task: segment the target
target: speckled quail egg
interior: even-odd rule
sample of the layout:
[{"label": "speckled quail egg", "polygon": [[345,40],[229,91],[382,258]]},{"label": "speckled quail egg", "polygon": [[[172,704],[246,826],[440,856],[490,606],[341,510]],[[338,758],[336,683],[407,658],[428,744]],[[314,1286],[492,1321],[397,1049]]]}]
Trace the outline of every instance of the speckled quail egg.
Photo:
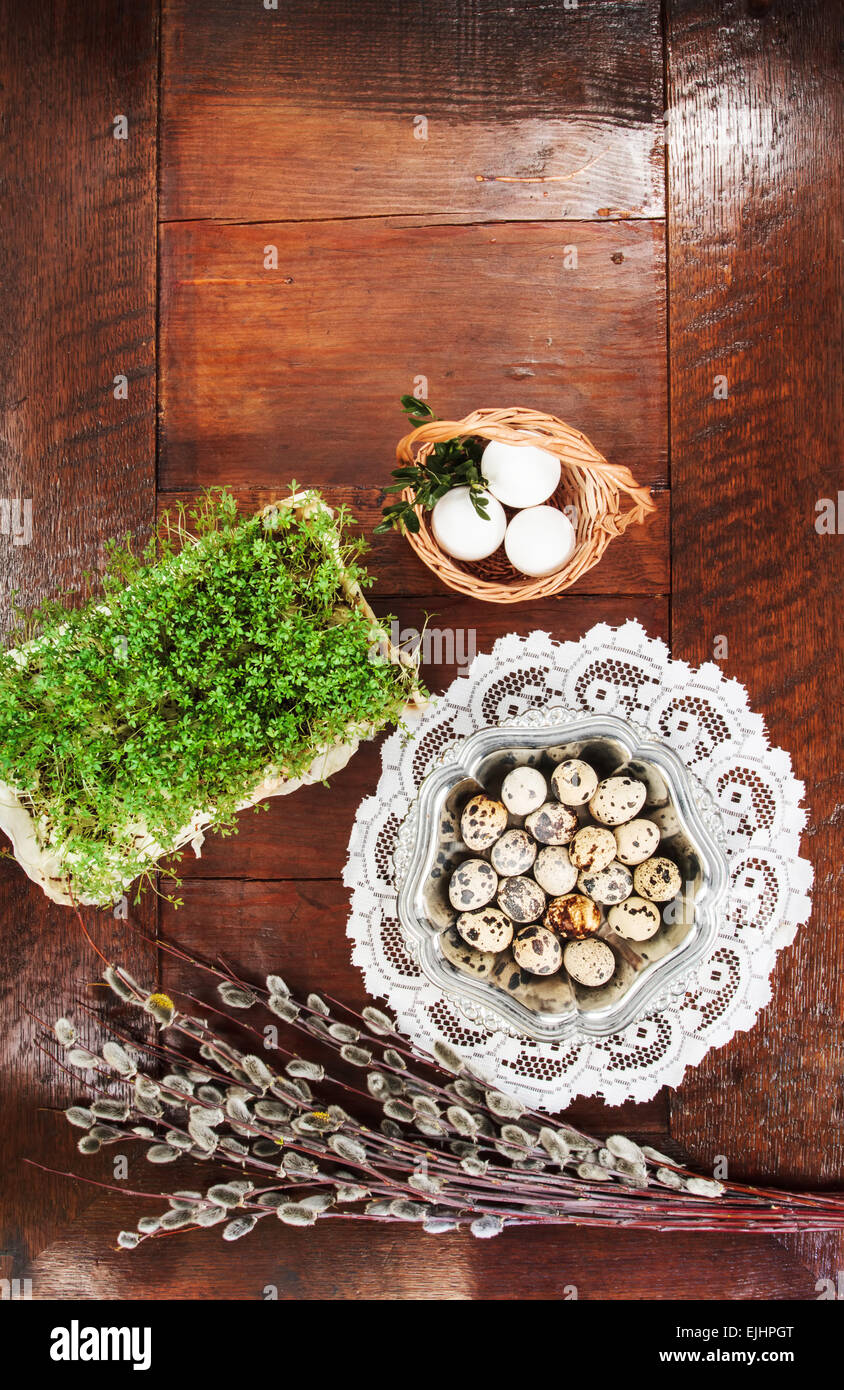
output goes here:
[{"label": "speckled quail egg", "polygon": [[656,856],[635,867],[633,873],[634,888],[638,895],[655,902],[666,902],[672,899],[679,893],[682,883],[680,871],[672,861],[664,857]]},{"label": "speckled quail egg", "polygon": [[515,815],[528,815],[544,803],[548,794],[547,782],[543,774],[536,768],[528,766],[521,766],[515,768],[505,776],[501,789],[501,799],[508,810]]},{"label": "speckled quail egg", "polygon": [[456,926],[460,935],[467,944],[482,952],[497,952],[509,946],[513,937],[513,923],[503,912],[491,906],[477,911],[463,913],[457,918]]},{"label": "speckled quail egg", "polygon": [[633,890],[633,881],[631,871],[616,860],[604,869],[583,871],[578,878],[578,890],[598,903],[609,905],[620,903],[630,896]]},{"label": "speckled quail egg", "polygon": [[603,940],[593,938],[568,942],[563,953],[563,963],[569,975],[580,984],[589,987],[597,987],[608,982],[614,973],[616,965],[615,957],[611,948]]},{"label": "speckled quail egg", "polygon": [[498,906],[513,920],[518,923],[527,923],[536,921],[541,915],[544,909],[546,900],[544,892],[532,879],[524,876],[512,876],[501,880],[498,891]]},{"label": "speckled quail egg", "polygon": [[529,872],[537,856],[537,844],[524,830],[512,829],[504,833],[492,847],[490,855],[493,866],[500,875],[505,876],[523,875]]},{"label": "speckled quail egg", "polygon": [[613,931],[625,939],[638,942],[650,939],[659,929],[661,922],[660,910],[654,903],[638,896],[631,896],[625,901],[611,907],[608,912],[608,922]]},{"label": "speckled quail egg", "polygon": [[540,849],[533,866],[533,875],[538,884],[548,893],[555,897],[570,892],[576,884],[578,873],[577,867],[572,864],[568,850],[562,846],[548,846]]},{"label": "speckled quail egg", "polygon": [[554,793],[561,803],[568,806],[584,806],[596,792],[598,785],[598,777],[591,765],[580,759],[567,759],[559,764],[553,771],[551,780]]},{"label": "speckled quail egg", "polygon": [[594,819],[606,825],[615,826],[633,819],[641,809],[646,797],[646,786],[630,776],[620,775],[608,778],[601,782],[588,804]]},{"label": "speckled quail egg", "polygon": [[452,906],[462,911],[472,911],[486,906],[495,896],[498,886],[498,877],[491,865],[484,860],[473,858],[465,861],[456,868],[449,883],[449,896]]},{"label": "speckled quail egg", "polygon": [[580,870],[596,871],[606,867],[615,860],[617,848],[615,838],[611,830],[602,826],[586,826],[577,832],[569,846],[569,854],[572,862]]},{"label": "speckled quail egg", "polygon": [[462,812],[460,825],[462,838],[467,847],[477,852],[487,849],[497,840],[507,827],[508,818],[506,808],[498,801],[484,795],[478,795],[471,799]]},{"label": "speckled quail egg", "polygon": [[534,838],[542,844],[555,845],[564,845],[570,841],[577,830],[578,822],[575,813],[568,808],[556,802],[547,802],[527,817],[525,827]]},{"label": "speckled quail egg", "polygon": [[649,811],[649,817],[658,829],[662,839],[668,839],[680,833],[682,827],[673,805],[669,804]]},{"label": "speckled quail egg", "polygon": [[543,920],[547,928],[571,939],[582,939],[597,932],[601,924],[601,912],[596,903],[582,894],[574,893],[555,898],[549,905]]},{"label": "speckled quail egg", "polygon": [[515,961],[511,952],[503,952],[498,955],[490,977],[495,986],[512,996],[533,1012],[557,1014],[570,1011],[573,1004],[572,986],[567,976],[559,969],[550,976],[538,976],[521,969]]},{"label": "speckled quail egg", "polygon": [[637,818],[619,826],[614,831],[617,847],[617,857],[620,862],[629,865],[635,865],[643,862],[655,853],[660,843],[660,831],[652,820]]},{"label": "speckled quail egg", "polygon": [[498,960],[502,958],[496,953],[480,951],[468,945],[460,936],[455,925],[439,934],[440,948],[445,959],[451,962],[462,972],[478,979],[489,978]]},{"label": "speckled quail egg", "polygon": [[541,926],[529,926],[518,933],[513,942],[513,956],[520,968],[528,973],[545,976],[553,974],[559,969],[562,962],[562,948],[559,940],[552,932]]}]

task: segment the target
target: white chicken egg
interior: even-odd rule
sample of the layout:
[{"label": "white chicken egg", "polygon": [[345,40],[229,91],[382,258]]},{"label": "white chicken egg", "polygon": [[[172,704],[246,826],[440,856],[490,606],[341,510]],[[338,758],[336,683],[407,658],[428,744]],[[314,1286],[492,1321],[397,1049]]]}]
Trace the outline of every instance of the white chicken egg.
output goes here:
[{"label": "white chicken egg", "polygon": [[519,509],[532,507],[546,501],[554,492],[559,484],[561,473],[560,460],[553,454],[532,444],[516,445],[491,440],[484,450],[481,462],[481,472],[493,496],[508,507]]},{"label": "white chicken egg", "polygon": [[504,541],[506,554],[514,568],[531,577],[538,577],[553,573],[564,565],[575,549],[576,539],[574,528],[565,513],[554,507],[544,505],[531,507],[516,513],[507,527]]},{"label": "white chicken egg", "polygon": [[506,515],[499,501],[487,492],[479,494],[486,505],[490,519],[485,519],[478,514],[472,502],[469,487],[452,488],[438,500],[433,509],[431,523],[434,536],[441,549],[456,559],[469,562],[483,559],[490,555],[500,546],[506,530]]}]

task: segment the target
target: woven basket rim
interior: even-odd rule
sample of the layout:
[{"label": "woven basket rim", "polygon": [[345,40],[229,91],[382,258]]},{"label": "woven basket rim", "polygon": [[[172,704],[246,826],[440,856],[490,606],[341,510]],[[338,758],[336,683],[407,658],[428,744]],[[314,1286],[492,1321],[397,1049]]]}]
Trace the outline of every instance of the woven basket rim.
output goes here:
[{"label": "woven basket rim", "polygon": [[[557,455],[562,465],[561,482],[548,505],[574,505],[577,545],[566,565],[549,575],[535,578],[522,575],[509,564],[501,546],[492,557],[474,564],[455,560],[441,549],[435,539],[426,514],[420,507],[414,508],[420,524],[419,533],[404,532],[412,548],[426,566],[450,589],[487,602],[514,603],[552,596],[569,587],[599,561],[610,541],[635,523],[641,523],[655,507],[649,488],[639,486],[627,467],[610,464],[585,434],[551,414],[521,407],[477,409],[459,421],[428,420],[404,436],[397,445],[396,456],[399,467],[428,456],[434,443],[457,437],[473,436],[519,445],[535,444]],[[407,488],[402,495],[405,501],[413,502],[413,492]],[[631,507],[623,512],[622,496],[630,497]]]}]

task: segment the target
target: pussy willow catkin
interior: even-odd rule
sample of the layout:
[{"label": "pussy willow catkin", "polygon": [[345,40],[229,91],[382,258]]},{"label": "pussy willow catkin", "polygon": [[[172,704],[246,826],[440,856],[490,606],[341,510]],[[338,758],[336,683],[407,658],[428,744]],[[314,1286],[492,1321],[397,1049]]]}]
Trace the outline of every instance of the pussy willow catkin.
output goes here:
[{"label": "pussy willow catkin", "polygon": [[[206,1005],[187,995],[185,1012],[167,995],[145,990],[120,966],[108,965],[103,977],[120,999],[157,1024],[156,1041],[142,1041],[104,1023],[113,1034],[96,1055],[79,1044],[75,1024],[63,1017],[52,1030],[67,1069],[85,1074],[89,1096],[64,1111],[70,1123],[84,1130],[77,1147],[85,1155],[113,1146],[139,1146],[154,1171],[180,1160],[194,1163],[195,1186],[174,1191],[132,1191],[147,1204],[134,1229],[120,1232],[117,1243],[129,1249],[177,1230],[221,1225],[224,1240],[240,1239],[269,1217],[302,1228],[337,1219],[419,1223],[432,1235],[465,1228],[481,1239],[496,1235],[509,1226],[573,1224],[664,1230],[722,1230],[772,1232],[844,1228],[844,1198],[835,1195],[792,1193],[717,1181],[696,1175],[653,1148],[616,1133],[603,1141],[527,1108],[517,1099],[491,1088],[446,1045],[428,1057],[396,1031],[392,1018],[375,1006],[356,1011],[312,993],[298,1000],[279,975],[269,974],[260,988],[169,945],[169,952],[216,978],[217,1002]],[[228,1040],[240,1032],[248,1041],[243,1049]],[[209,1158],[223,1170],[208,1179]]]}]

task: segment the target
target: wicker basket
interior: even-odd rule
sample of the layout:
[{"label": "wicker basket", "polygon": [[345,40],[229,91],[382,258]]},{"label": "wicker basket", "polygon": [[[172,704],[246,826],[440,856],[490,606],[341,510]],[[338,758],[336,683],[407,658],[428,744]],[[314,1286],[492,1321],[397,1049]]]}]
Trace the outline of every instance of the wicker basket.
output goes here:
[{"label": "wicker basket", "polygon": [[[574,508],[576,548],[564,567],[549,575],[530,579],[512,567],[502,545],[492,556],[477,562],[462,562],[444,553],[433,536],[428,515],[417,508],[421,529],[416,533],[407,532],[408,541],[425,564],[452,590],[489,602],[513,603],[551,596],[566,589],[599,561],[610,541],[654,510],[649,489],[638,486],[627,468],[611,465],[583,434],[553,416],[523,408],[477,410],[460,421],[428,421],[404,437],[396,448],[399,467],[423,460],[431,453],[433,444],[459,436],[472,436],[514,444],[534,444],[556,455],[562,464],[561,482],[547,505]],[[622,512],[621,494],[628,494],[633,506]],[[408,490],[402,496],[412,502],[413,494]]]}]

